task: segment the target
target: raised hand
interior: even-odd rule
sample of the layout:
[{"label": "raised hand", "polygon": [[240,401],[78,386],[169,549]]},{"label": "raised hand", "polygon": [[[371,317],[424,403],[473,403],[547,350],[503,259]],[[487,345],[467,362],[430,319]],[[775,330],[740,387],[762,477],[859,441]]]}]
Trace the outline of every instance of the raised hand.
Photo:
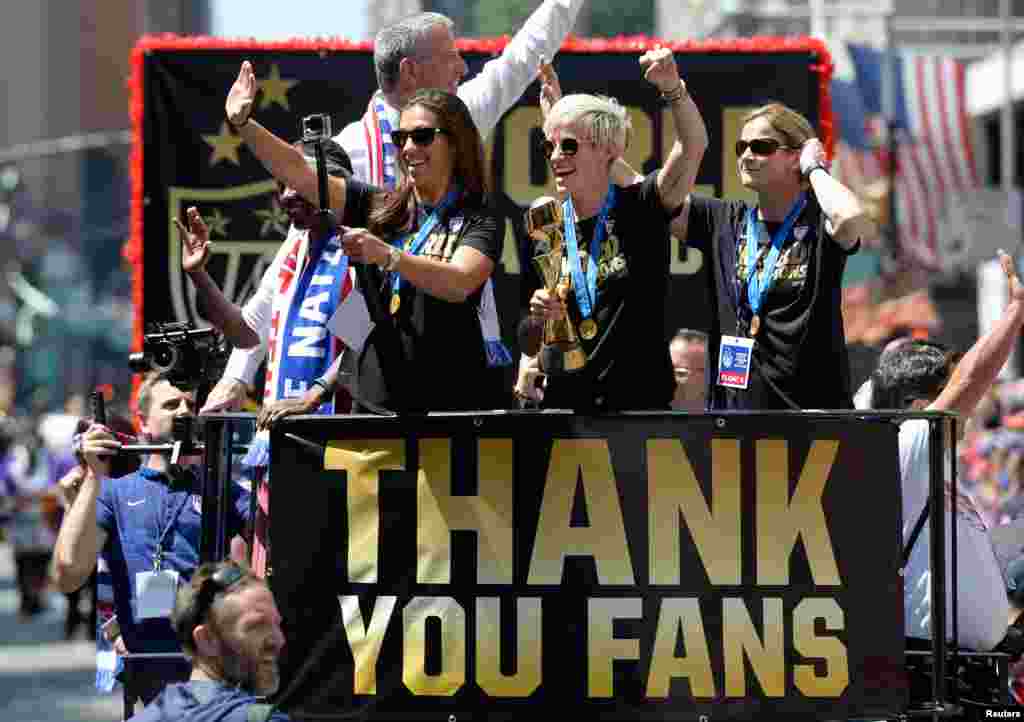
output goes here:
[{"label": "raised hand", "polygon": [[172,219],[178,230],[182,243],[182,269],[188,273],[193,273],[204,269],[209,259],[211,243],[209,239],[209,230],[195,206],[188,208],[186,215],[189,226],[187,229],[176,216]]},{"label": "raised hand", "polygon": [[806,176],[807,172],[817,165],[828,167],[828,162],[824,147],[820,140],[815,137],[807,140],[801,145],[800,160],[800,164],[801,176]]},{"label": "raised hand", "polygon": [[1018,276],[1014,259],[1001,248],[998,252],[999,261],[1006,275],[1008,283],[1008,297],[1009,301],[1024,301],[1024,288]]},{"label": "raised hand", "polygon": [[679,87],[681,81],[672,50],[657,45],[655,48],[644,53],[639,60],[641,66],[644,70],[645,79],[655,85],[664,94],[671,93]]},{"label": "raised hand", "polygon": [[244,61],[241,66],[239,74],[229,92],[225,102],[225,111],[228,121],[237,128],[243,125],[247,122],[252,111],[252,107],[258,88],[252,66],[249,61]]},{"label": "raised hand", "polygon": [[562,93],[558,76],[553,67],[544,57],[539,65],[538,76],[541,85],[539,101],[542,115],[542,120],[546,120],[549,114],[551,109],[557,101],[561,99]]}]

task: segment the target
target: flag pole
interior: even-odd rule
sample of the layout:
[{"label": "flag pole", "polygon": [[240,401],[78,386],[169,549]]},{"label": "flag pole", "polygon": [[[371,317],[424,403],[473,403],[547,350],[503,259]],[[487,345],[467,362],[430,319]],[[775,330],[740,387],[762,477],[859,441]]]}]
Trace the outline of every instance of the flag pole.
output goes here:
[{"label": "flag pole", "polygon": [[886,139],[888,155],[888,226],[885,230],[886,244],[893,259],[898,261],[902,253],[902,246],[900,236],[896,187],[898,150],[898,131],[896,118],[897,78],[897,57],[893,42],[892,21],[892,10],[883,17],[884,30],[883,34],[885,66],[885,70],[882,74],[884,89],[882,100],[884,121],[886,125]]}]

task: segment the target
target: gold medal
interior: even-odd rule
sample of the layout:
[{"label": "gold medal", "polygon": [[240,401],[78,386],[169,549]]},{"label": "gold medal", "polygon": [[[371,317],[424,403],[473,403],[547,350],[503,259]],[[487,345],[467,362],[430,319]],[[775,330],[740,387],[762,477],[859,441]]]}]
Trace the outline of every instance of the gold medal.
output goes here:
[{"label": "gold medal", "polygon": [[401,304],[400,295],[396,293],[392,295],[390,303],[390,313],[393,315],[397,314]]},{"label": "gold medal", "polygon": [[754,315],[751,321],[749,332],[749,336],[752,338],[756,337],[759,331],[760,327],[760,319],[759,315]]},{"label": "gold medal", "polygon": [[596,322],[591,318],[587,318],[582,321],[579,328],[582,338],[589,341],[593,339],[597,334],[597,330],[598,330]]}]

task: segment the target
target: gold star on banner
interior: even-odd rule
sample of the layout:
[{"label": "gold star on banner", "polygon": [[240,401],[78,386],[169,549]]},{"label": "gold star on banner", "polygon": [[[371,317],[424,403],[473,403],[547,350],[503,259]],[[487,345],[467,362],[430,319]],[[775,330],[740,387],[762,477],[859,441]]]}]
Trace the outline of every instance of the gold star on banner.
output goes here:
[{"label": "gold star on banner", "polygon": [[271,205],[269,209],[253,211],[255,216],[263,220],[260,232],[261,237],[267,237],[273,231],[282,236],[287,234],[290,221],[288,214],[281,206],[277,197],[273,196],[271,201]]},{"label": "gold star on banner", "polygon": [[215,208],[210,216],[204,219],[209,229],[210,237],[217,235],[223,238],[227,238],[227,227],[230,223],[231,219],[223,214],[220,208]]},{"label": "gold star on banner", "polygon": [[244,142],[241,137],[232,133],[226,121],[221,123],[219,134],[215,135],[202,135],[203,140],[213,149],[209,162],[211,167],[223,160],[240,166],[240,161],[238,155],[238,148]]},{"label": "gold star on banner", "polygon": [[281,78],[280,71],[277,64],[272,64],[270,75],[266,78],[257,80],[258,88],[263,92],[259,99],[259,109],[263,110],[276,103],[286,111],[290,110],[287,94],[292,87],[298,84],[298,80],[285,80]]}]

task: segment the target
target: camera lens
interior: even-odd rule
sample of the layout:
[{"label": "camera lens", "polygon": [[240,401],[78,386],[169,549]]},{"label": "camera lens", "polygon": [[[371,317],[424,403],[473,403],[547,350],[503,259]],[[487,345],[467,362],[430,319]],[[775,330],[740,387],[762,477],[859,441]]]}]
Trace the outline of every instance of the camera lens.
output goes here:
[{"label": "camera lens", "polygon": [[145,352],[136,352],[129,355],[128,363],[130,368],[133,372],[140,373],[147,371],[150,367],[149,361]]},{"label": "camera lens", "polygon": [[168,372],[176,365],[178,357],[178,349],[173,346],[164,346],[154,350],[152,358],[152,365],[154,369],[163,372]]}]

